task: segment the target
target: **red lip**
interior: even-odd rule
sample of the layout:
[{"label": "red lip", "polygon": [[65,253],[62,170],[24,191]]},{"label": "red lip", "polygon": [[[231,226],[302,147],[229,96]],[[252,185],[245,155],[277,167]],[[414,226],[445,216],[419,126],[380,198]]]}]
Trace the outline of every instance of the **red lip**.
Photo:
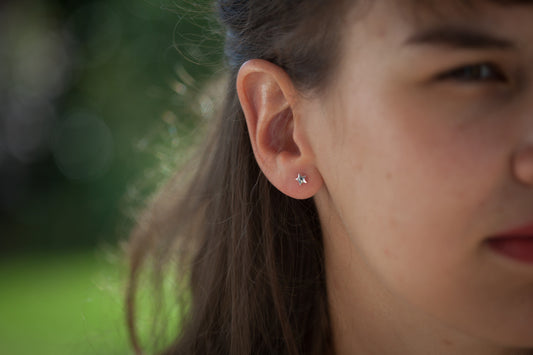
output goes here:
[{"label": "red lip", "polygon": [[533,264],[533,223],[499,233],[488,239],[488,244],[494,251],[507,257],[522,262]]},{"label": "red lip", "polygon": [[499,233],[494,236],[494,238],[503,238],[524,237],[533,237],[533,221],[532,223],[506,231]]}]

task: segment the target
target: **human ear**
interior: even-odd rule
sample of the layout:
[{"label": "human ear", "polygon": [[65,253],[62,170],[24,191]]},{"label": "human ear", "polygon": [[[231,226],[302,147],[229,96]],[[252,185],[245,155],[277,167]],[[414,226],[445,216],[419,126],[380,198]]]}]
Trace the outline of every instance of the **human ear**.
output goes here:
[{"label": "human ear", "polygon": [[[304,199],[312,197],[322,186],[322,178],[314,164],[314,155],[311,149],[303,126],[305,122],[299,110],[301,99],[291,80],[284,70],[274,64],[264,60],[254,59],[242,64],[237,77],[237,93],[245,116],[254,154],[259,166],[269,181],[281,192],[295,199]],[[304,181],[297,181],[298,176],[305,177]]]}]

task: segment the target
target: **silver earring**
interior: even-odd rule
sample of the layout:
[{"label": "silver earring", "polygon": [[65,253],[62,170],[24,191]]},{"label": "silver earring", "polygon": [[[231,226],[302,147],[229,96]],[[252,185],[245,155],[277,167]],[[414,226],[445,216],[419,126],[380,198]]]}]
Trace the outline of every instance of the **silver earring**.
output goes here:
[{"label": "silver earring", "polygon": [[298,172],[298,177],[295,179],[298,183],[300,187],[303,184],[307,184],[306,177],[307,176],[303,176],[299,173]]}]

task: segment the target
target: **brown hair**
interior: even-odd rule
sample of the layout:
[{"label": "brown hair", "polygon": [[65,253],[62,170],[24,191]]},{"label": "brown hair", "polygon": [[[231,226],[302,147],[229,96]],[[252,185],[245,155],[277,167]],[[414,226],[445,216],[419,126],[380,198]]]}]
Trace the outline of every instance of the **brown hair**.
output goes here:
[{"label": "brown hair", "polygon": [[254,158],[242,110],[238,101],[235,85],[238,69],[247,59],[260,58],[273,62],[285,70],[302,92],[324,88],[339,51],[339,20],[343,1],[319,0],[218,0],[217,5],[218,16],[227,31],[225,50],[230,75],[226,98],[218,120],[190,183],[185,186],[183,172],[173,179],[142,217],[132,235],[129,247],[131,268],[127,298],[128,325],[133,346],[138,354],[142,353],[136,330],[135,299],[140,271],[149,257],[153,262],[155,272],[153,276],[160,284],[169,261],[178,260],[181,279],[186,281],[182,294],[181,308],[186,310],[186,315],[180,319],[179,332],[163,354],[323,354],[331,350],[331,344],[321,228],[313,200],[293,200],[275,189],[262,174]]}]

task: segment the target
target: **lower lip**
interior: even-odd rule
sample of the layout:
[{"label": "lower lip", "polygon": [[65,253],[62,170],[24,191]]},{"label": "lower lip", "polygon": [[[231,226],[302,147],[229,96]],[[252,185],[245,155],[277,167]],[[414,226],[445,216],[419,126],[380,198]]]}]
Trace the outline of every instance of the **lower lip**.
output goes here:
[{"label": "lower lip", "polygon": [[493,238],[488,240],[489,246],[495,251],[505,256],[515,260],[527,263],[533,263],[533,237],[503,237],[499,238]]}]

